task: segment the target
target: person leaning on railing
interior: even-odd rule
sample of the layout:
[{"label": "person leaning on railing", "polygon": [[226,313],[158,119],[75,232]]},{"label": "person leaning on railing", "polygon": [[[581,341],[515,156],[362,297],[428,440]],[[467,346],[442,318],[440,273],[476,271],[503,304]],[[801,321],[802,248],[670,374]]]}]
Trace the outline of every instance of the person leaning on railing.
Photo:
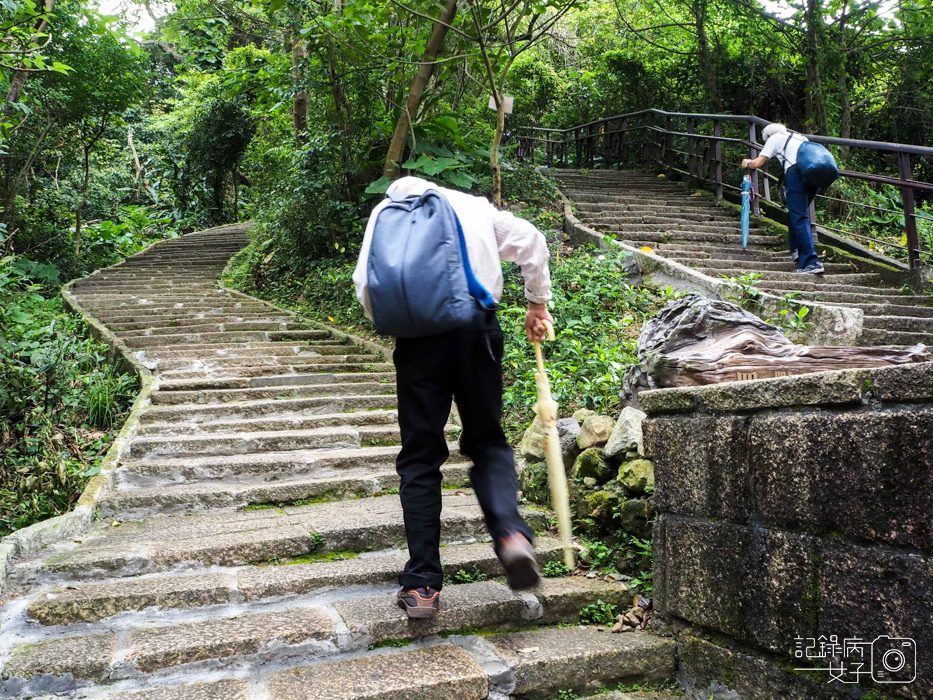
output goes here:
[{"label": "person leaning on railing", "polygon": [[756,158],[742,160],[742,167],[756,169],[763,167],[771,157],[777,157],[782,161],[785,172],[785,200],[788,210],[788,241],[791,257],[797,264],[796,273],[822,274],[825,270],[815,251],[810,227],[809,208],[819,189],[808,184],[804,180],[797,167],[797,154],[801,144],[808,140],[804,135],[790,132],[783,124],[772,123],[763,129],[762,135],[766,140],[764,147]]}]

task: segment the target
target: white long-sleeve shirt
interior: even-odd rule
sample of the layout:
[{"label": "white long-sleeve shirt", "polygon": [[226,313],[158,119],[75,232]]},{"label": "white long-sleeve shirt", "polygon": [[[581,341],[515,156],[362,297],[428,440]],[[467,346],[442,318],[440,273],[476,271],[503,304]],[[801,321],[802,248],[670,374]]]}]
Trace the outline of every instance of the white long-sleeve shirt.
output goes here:
[{"label": "white long-sleeve shirt", "polygon": [[[545,238],[534,225],[507,212],[499,210],[484,198],[440,187],[421,178],[405,177],[393,183],[388,190],[393,194],[420,195],[430,188],[439,191],[448,199],[461,223],[471,268],[476,278],[493,296],[497,302],[502,298],[503,280],[500,260],[514,262],[520,266],[525,283],[525,297],[533,303],[546,303],[551,297],[548,262],[549,252]],[[375,207],[368,221],[358,261],[353,276],[357,296],[368,318],[373,319],[368,290],[368,260],[372,234],[377,216],[390,200],[386,199]]]}]

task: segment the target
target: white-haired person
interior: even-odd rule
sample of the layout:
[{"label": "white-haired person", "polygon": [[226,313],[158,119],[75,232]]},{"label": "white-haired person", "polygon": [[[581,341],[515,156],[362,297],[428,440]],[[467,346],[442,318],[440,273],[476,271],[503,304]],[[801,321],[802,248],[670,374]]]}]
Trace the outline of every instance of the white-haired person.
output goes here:
[{"label": "white-haired person", "polygon": [[771,123],[761,133],[766,142],[759,155],[753,159],[743,159],[742,168],[758,169],[762,167],[773,157],[780,158],[785,172],[785,201],[788,211],[788,243],[791,256],[797,263],[796,273],[822,274],[825,270],[814,248],[809,217],[809,208],[819,189],[806,183],[796,167],[798,149],[808,139],[799,133],[791,132],[783,124]]}]

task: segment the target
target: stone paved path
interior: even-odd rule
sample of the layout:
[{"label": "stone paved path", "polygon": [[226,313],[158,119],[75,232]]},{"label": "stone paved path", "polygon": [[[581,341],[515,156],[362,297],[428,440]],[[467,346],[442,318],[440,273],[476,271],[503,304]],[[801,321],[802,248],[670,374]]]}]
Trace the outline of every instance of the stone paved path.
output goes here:
[{"label": "stone paved path", "polygon": [[[598,599],[625,606],[630,599],[622,586],[579,578],[548,579],[537,592],[514,594],[504,585],[474,497],[465,486],[469,469],[456,447],[457,426],[449,426],[452,458],[444,470],[443,557],[448,574],[482,572],[490,579],[447,586],[437,622],[409,623],[394,601],[396,575],[406,559],[394,463],[398,440],[392,366],[372,351],[302,323],[261,301],[221,291],[216,279],[230,256],[247,242],[243,227],[226,227],[171,240],[74,285],[78,301],[119,336],[134,354],[152,367],[157,383],[90,533],[48,547],[36,557],[13,563],[0,613],[0,697],[101,697],[137,700],[470,699],[541,695],[558,690],[673,677],[676,662],[673,642],[644,633],[617,635],[596,628],[574,626],[581,606]],[[545,534],[536,543],[543,561],[559,559],[557,543]],[[527,513],[539,532],[548,530],[548,513]]]},{"label": "stone paved path", "polygon": [[738,276],[755,271],[763,275],[756,288],[780,296],[798,291],[801,300],[818,301],[827,304],[861,308],[865,314],[864,330],[859,343],[865,345],[933,345],[933,296],[916,296],[885,285],[878,274],[861,272],[850,262],[826,262],[826,275],[816,276],[795,274],[785,246],[777,237],[762,230],[752,221],[747,253],[742,255],[740,230],[738,218],[705,197],[690,192],[680,184],[635,171],[603,171],[551,170],[550,174],[558,179],[564,192],[574,204],[583,223],[599,232],[615,234],[616,239],[638,247],[649,246],[658,254],[694,268],[711,277]]}]

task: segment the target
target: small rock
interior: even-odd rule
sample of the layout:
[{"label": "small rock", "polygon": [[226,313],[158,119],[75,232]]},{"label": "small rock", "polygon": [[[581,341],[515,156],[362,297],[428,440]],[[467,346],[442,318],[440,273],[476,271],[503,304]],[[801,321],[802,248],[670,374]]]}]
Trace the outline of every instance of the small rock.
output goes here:
[{"label": "small rock", "polygon": [[589,488],[594,488],[598,485],[598,481],[594,478],[590,477],[584,477],[583,480],[584,485]]},{"label": "small rock", "polygon": [[573,477],[581,480],[587,477],[593,478],[599,483],[604,483],[611,478],[613,470],[606,460],[603,451],[597,448],[591,448],[582,452],[575,461],[572,473]]},{"label": "small rock", "polygon": [[569,475],[572,469],[574,461],[581,451],[577,443],[577,436],[580,431],[580,424],[575,418],[563,418],[556,422],[560,439],[561,449],[565,470]]},{"label": "small rock", "polygon": [[625,455],[625,460],[628,461],[639,458],[639,454],[638,451],[633,449],[626,452]]},{"label": "small rock", "polygon": [[588,579],[595,579],[597,576],[598,575],[592,572],[591,572],[586,575],[587,580]]},{"label": "small rock", "polygon": [[547,465],[544,463],[528,464],[520,470],[518,479],[519,487],[522,492],[523,496],[532,502],[541,505],[548,505],[550,497]]},{"label": "small rock", "polygon": [[632,494],[640,495],[653,492],[655,487],[655,480],[653,463],[648,460],[642,459],[636,459],[622,464],[618,472],[617,480],[622,485]]},{"label": "small rock", "polygon": [[597,412],[589,409],[581,408],[572,414],[573,419],[575,419],[578,423],[582,424],[587,418],[593,416],[598,415]]},{"label": "small rock", "polygon": [[623,502],[616,510],[618,518],[618,530],[630,534],[636,537],[645,538],[649,537],[651,533],[651,520],[654,515],[654,510],[651,503],[648,499],[631,499]]},{"label": "small rock", "polygon": [[546,432],[543,422],[536,416],[531,426],[525,432],[522,439],[520,447],[520,451],[523,457],[530,462],[536,462],[546,458]]},{"label": "small rock", "polygon": [[643,454],[643,441],[642,422],[647,417],[645,413],[628,405],[622,411],[614,426],[605,448],[607,455],[611,457],[634,450],[639,454]]},{"label": "small rock", "polygon": [[595,415],[586,418],[577,437],[577,442],[580,448],[584,450],[593,447],[600,447],[606,444],[612,434],[615,423],[610,417]]}]

